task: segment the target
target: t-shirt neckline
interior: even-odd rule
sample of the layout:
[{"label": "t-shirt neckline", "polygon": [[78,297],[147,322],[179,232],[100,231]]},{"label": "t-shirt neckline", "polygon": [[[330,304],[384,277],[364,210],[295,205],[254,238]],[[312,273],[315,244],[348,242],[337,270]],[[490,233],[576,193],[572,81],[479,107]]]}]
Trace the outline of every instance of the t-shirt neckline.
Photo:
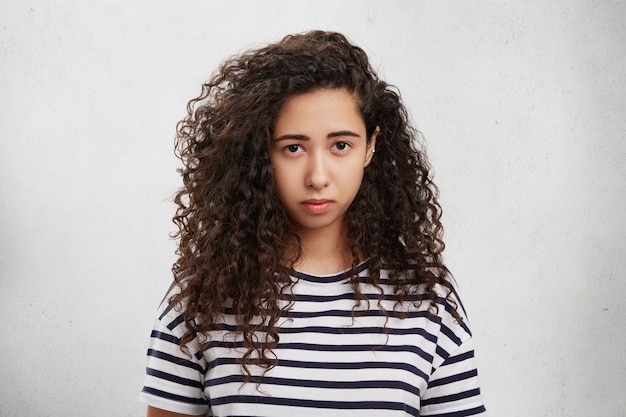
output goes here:
[{"label": "t-shirt neckline", "polygon": [[[289,269],[289,275],[299,280],[317,283],[336,283],[348,280],[350,275],[351,267],[344,270],[336,273],[322,275],[318,275],[297,271],[293,269]],[[355,271],[357,275],[359,274],[368,268],[370,259],[368,258],[357,265]]]}]

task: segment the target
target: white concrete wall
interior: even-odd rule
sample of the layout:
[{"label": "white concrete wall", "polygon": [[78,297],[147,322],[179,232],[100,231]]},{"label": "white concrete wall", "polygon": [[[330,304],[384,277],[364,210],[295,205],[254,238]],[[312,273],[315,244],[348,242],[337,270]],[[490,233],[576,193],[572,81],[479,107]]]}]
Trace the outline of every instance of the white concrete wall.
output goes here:
[{"label": "white concrete wall", "polygon": [[447,259],[460,284],[474,330],[483,391],[491,416],[626,416],[626,349],[625,319],[626,222],[622,205],[626,197],[626,5],[620,1],[338,1],[137,1],[61,2],[5,0],[0,6],[0,416],[140,416],[145,408],[136,399],[141,386],[146,344],[155,308],[169,283],[175,243],[168,239],[174,207],[168,200],[179,184],[172,144],[175,124],[184,114],[186,103],[222,59],[243,49],[279,39],[285,34],[316,28],[340,30],[367,49],[383,77],[398,86],[427,142],[441,192],[448,247]]}]

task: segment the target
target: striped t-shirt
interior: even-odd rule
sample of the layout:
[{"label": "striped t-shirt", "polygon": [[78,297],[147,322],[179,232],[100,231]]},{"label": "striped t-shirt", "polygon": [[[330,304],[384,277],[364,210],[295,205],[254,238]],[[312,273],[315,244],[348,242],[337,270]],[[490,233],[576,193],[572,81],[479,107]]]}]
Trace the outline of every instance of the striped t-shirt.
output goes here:
[{"label": "striped t-shirt", "polygon": [[[279,324],[279,344],[273,351],[278,363],[264,374],[260,384],[246,381],[239,362],[244,348],[234,346],[233,341],[240,340],[234,316],[224,315],[225,329],[212,333],[206,340],[198,337],[188,344],[190,357],[181,351],[179,342],[186,329],[181,313],[168,304],[169,293],[160,307],[148,350],[147,373],[140,399],[153,407],[184,414],[218,416],[330,416],[337,417],[360,416],[468,416],[482,413],[484,409],[480,395],[471,336],[466,319],[459,323],[451,314],[453,307],[444,296],[439,298],[437,312],[428,315],[429,302],[424,300],[418,308],[412,302],[402,307],[404,319],[395,314],[392,287],[386,285],[389,270],[381,270],[380,285],[385,294],[381,304],[387,311],[387,317],[379,307],[380,289],[367,283],[367,261],[358,267],[362,293],[370,300],[354,310],[355,298],[346,273],[323,276],[294,273],[298,278],[290,294],[295,303]],[[456,291],[453,295],[460,315],[465,316]]]}]

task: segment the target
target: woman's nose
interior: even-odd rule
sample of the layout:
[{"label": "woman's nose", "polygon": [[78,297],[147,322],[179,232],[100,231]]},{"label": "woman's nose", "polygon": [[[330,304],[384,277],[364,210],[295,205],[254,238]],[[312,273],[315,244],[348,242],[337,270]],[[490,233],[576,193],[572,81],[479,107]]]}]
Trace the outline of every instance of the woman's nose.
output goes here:
[{"label": "woman's nose", "polygon": [[325,156],[321,153],[314,153],[309,160],[307,176],[306,181],[306,186],[312,188],[319,190],[325,188],[329,183],[329,178],[328,165]]}]

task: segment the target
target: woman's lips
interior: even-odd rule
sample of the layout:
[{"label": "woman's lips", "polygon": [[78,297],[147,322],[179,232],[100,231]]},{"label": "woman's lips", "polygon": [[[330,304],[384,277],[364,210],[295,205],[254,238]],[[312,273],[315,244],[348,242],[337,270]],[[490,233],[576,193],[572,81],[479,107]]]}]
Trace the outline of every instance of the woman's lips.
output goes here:
[{"label": "woman's lips", "polygon": [[308,211],[314,214],[323,214],[329,210],[332,203],[332,201],[328,200],[306,200],[300,204]]}]

